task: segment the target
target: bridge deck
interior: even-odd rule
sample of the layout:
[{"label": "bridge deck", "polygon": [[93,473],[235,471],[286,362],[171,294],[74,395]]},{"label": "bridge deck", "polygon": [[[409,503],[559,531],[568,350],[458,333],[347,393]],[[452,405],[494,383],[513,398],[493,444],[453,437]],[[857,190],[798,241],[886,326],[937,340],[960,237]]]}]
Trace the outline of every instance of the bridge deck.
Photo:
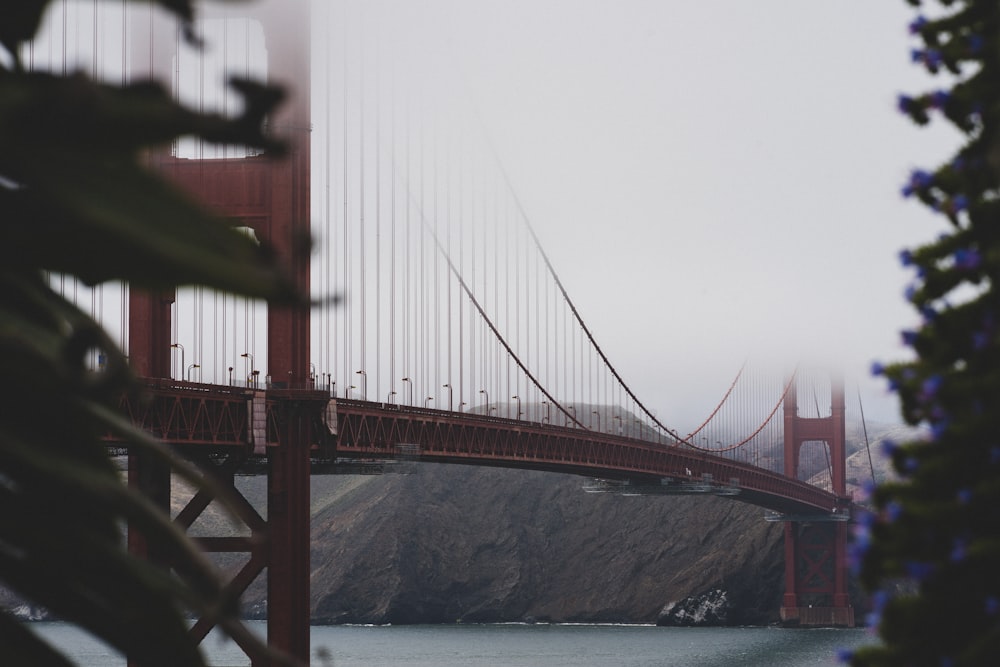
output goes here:
[{"label": "bridge deck", "polygon": [[646,441],[574,427],[400,405],[332,398],[325,392],[312,389],[253,389],[145,378],[142,395],[123,398],[122,408],[134,423],[184,452],[243,452],[249,461],[261,461],[270,447],[280,446],[276,407],[283,401],[305,402],[314,415],[318,437],[312,448],[312,459],[321,466],[337,461],[408,459],[422,461],[542,470],[631,482],[653,488],[682,490],[685,484],[703,483],[737,499],[785,514],[849,513],[850,500],[775,472],[681,446]]}]

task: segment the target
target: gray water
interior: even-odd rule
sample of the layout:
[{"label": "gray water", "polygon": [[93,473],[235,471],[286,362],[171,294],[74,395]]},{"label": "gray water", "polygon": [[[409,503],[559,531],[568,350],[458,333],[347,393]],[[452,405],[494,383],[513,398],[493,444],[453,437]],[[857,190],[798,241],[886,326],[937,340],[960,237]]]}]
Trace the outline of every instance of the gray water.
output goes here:
[{"label": "gray water", "polygon": [[[311,636],[313,655],[312,665],[319,667],[738,667],[743,665],[777,667],[833,666],[838,664],[836,651],[876,641],[865,630],[825,629],[798,630],[775,628],[661,628],[648,626],[580,625],[509,625],[393,626],[313,626]],[[124,659],[75,627],[64,623],[43,622],[30,624],[35,631],[59,647],[80,666],[105,667],[125,665]],[[234,644],[209,636],[204,645],[211,664],[221,666],[249,665],[248,661]],[[263,623],[251,624],[255,632],[264,633]]]}]

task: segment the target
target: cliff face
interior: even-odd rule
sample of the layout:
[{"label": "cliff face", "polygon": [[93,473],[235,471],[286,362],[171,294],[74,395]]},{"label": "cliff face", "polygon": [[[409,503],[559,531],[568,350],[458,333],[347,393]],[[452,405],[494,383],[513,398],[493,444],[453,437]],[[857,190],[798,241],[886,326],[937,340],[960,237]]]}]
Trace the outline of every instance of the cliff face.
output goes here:
[{"label": "cliff face", "polygon": [[[314,477],[314,511],[312,541],[312,600],[315,623],[434,623],[522,621],[607,622],[656,622],[673,603],[716,589],[726,591],[724,623],[764,623],[776,620],[782,589],[782,526],[764,521],[762,509],[715,497],[625,496],[584,493],[584,478],[540,472],[411,464],[412,473],[374,477]],[[262,587],[257,586],[247,595],[248,610],[261,610]]]}]

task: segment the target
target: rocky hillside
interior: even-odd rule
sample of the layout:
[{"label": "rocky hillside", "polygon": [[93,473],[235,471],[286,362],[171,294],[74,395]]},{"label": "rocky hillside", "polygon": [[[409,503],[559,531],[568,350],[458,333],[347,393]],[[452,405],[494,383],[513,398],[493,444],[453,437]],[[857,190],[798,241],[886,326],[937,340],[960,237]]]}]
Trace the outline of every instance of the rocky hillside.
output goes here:
[{"label": "rocky hillside", "polygon": [[781,527],[763,522],[761,510],[713,497],[629,497],[584,493],[581,478],[532,472],[423,465],[410,474],[371,478],[315,514],[313,537],[313,612],[317,622],[409,623],[510,621],[655,622],[666,606],[711,587],[731,588],[742,622],[763,622],[777,606],[781,573]]}]

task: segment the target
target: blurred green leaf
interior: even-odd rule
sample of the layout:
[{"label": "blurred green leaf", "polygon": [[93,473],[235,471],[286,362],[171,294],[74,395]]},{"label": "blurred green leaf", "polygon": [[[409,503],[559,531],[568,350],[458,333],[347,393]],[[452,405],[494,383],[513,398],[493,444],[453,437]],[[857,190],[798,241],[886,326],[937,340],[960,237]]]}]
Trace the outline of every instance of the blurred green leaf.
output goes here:
[{"label": "blurred green leaf", "polygon": [[74,275],[90,285],[117,278],[148,289],[186,284],[199,284],[261,298],[290,300],[297,294],[270,248],[259,244],[192,201],[140,163],[143,150],[186,134],[210,140],[278,148],[261,133],[264,119],[281,97],[273,88],[244,84],[239,89],[252,98],[243,116],[235,120],[195,114],[179,107],[156,85],[137,85],[122,90],[88,81],[80,75],[64,79],[46,74],[28,74],[13,81],[0,78],[0,125],[16,131],[0,132],[0,173],[19,187],[0,191],[0,204],[18,224],[0,224],[0,263],[25,269],[39,268]]},{"label": "blurred green leaf", "polygon": [[[266,120],[283,96],[278,89],[238,79],[231,84],[245,98],[244,111],[237,119],[193,112],[174,102],[161,86],[147,81],[120,87],[95,82],[79,74],[64,77],[23,71],[16,59],[19,46],[32,37],[49,2],[24,0],[5,7],[0,23],[0,42],[15,60],[0,69],[0,387],[0,580],[17,593],[91,632],[144,665],[202,665],[203,658],[187,629],[191,613],[213,620],[258,656],[271,654],[238,621],[237,606],[202,553],[156,505],[124,484],[120,472],[109,459],[103,437],[113,432],[137,450],[225,501],[227,492],[115,412],[120,397],[134,387],[125,356],[93,319],[51,288],[45,272],[68,274],[90,284],[122,279],[135,288],[168,289],[196,283],[279,303],[304,302],[308,296],[297,293],[271,248],[254,241],[179,192],[148,166],[148,156],[184,135],[259,148],[274,159],[284,148],[266,135]],[[0,660],[5,664],[70,664],[6,613],[0,613]],[[121,530],[126,523],[140,532],[170,568],[138,559],[128,552]],[[179,17],[185,34],[192,35],[193,3],[189,0],[153,0]],[[88,368],[87,361],[96,349],[108,360],[101,372]]]},{"label": "blurred green leaf", "polygon": [[49,0],[18,0],[13,3],[7,3],[4,9],[3,21],[0,21],[0,42],[11,54],[16,53],[19,45],[31,39],[37,31],[39,27]]}]

